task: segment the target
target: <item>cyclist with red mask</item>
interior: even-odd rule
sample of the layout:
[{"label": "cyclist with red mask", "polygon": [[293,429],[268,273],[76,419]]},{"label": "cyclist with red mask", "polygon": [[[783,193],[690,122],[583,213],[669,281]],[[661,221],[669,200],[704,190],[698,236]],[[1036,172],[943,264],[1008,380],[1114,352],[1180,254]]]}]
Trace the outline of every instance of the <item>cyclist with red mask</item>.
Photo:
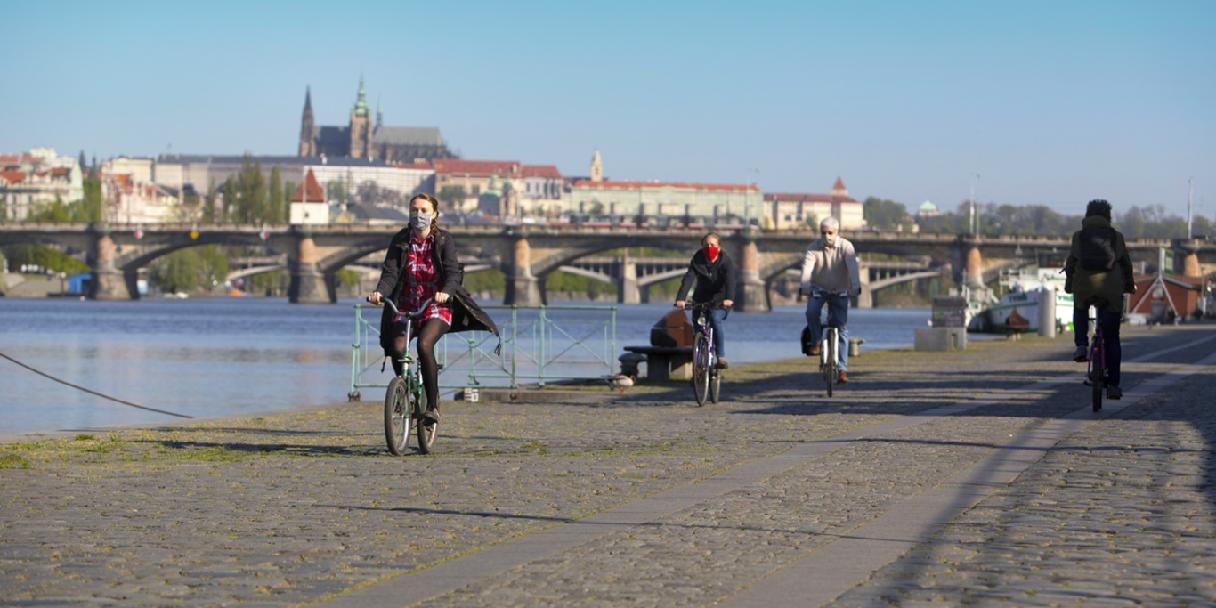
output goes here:
[{"label": "cyclist with red mask", "polygon": [[[734,265],[726,254],[720,247],[720,238],[716,233],[710,232],[701,239],[701,247],[692,257],[677,294],[675,306],[681,310],[685,308],[687,295],[695,278],[696,286],[693,292],[693,302],[713,304],[712,314],[707,315],[709,324],[713,331],[714,347],[717,353],[716,368],[723,369],[728,367],[725,355],[724,338],[721,322],[725,311],[733,307],[736,282],[736,270]],[[706,309],[698,309],[695,314],[699,316],[706,313]]]}]

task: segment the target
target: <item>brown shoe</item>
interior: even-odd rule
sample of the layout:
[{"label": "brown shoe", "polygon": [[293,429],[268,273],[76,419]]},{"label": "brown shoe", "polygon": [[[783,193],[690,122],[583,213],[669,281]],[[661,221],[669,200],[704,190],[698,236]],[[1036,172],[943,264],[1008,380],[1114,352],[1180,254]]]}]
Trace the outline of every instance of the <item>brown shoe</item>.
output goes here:
[{"label": "brown shoe", "polygon": [[844,370],[840,370],[838,373],[838,384],[847,384],[849,381],[848,372]]},{"label": "brown shoe", "polygon": [[820,355],[822,350],[820,343],[816,343],[812,345],[808,356],[812,356],[812,357]]}]

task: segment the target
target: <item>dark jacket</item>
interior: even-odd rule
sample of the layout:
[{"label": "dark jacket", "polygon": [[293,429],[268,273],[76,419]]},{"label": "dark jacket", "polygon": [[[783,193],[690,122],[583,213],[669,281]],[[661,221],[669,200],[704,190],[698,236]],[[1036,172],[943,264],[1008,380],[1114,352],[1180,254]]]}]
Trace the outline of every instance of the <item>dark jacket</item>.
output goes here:
[{"label": "dark jacket", "polygon": [[[1105,303],[1108,310],[1121,311],[1123,306],[1123,293],[1135,292],[1135,286],[1131,260],[1123,235],[1111,227],[1110,221],[1099,215],[1085,216],[1082,222],[1082,229],[1073,234],[1070,252],[1065,264],[1066,279],[1065,292],[1074,294],[1074,306],[1082,306],[1092,298],[1096,301]],[[1084,258],[1083,247],[1094,247],[1097,242],[1101,248],[1109,247],[1113,258],[1113,265],[1110,269],[1086,270],[1080,261]]]},{"label": "dark jacket", "polygon": [[[432,249],[435,267],[439,270],[441,285],[439,290],[451,295],[452,323],[450,332],[477,330],[487,331],[495,335],[500,334],[492,319],[478,306],[462,284],[463,272],[458,259],[455,241],[448,232],[436,226],[432,231],[435,241]],[[385,297],[396,299],[407,281],[411,281],[410,273],[405,270],[412,230],[408,227],[398,232],[391,240],[383,263],[381,276],[375,290]],[[385,306],[380,323],[381,346],[388,349],[392,346],[384,342],[391,333],[392,310]]]},{"label": "dark jacket", "polygon": [[697,280],[692,299],[693,303],[712,303],[719,306],[724,299],[735,300],[736,278],[736,268],[724,251],[720,250],[716,261],[710,262],[703,248],[698,250],[691,259],[678,291],[676,301],[685,300],[694,278]]}]

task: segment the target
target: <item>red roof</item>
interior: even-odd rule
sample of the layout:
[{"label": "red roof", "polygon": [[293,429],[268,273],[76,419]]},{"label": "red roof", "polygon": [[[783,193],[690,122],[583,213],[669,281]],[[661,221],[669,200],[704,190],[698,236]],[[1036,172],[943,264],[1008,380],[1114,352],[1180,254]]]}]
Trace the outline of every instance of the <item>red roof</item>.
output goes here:
[{"label": "red roof", "polygon": [[23,171],[17,170],[0,170],[0,177],[3,177],[9,185],[19,183],[25,180],[26,175]]},{"label": "red roof", "polygon": [[838,176],[832,187],[834,191],[838,190],[842,190],[847,191],[847,188],[844,183],[841,177]]},{"label": "red roof", "polygon": [[52,176],[64,176],[69,174],[69,169],[66,167],[52,167],[51,172]]},{"label": "red roof", "polygon": [[325,202],[326,198],[325,193],[318,182],[312,170],[310,168],[306,173],[304,181],[297,189],[291,199],[291,202]]},{"label": "red roof", "polygon": [[456,159],[433,159],[432,164],[436,173],[478,176],[486,176],[497,175],[502,176],[519,174],[520,163],[515,161],[472,160]]},{"label": "red roof", "polygon": [[746,192],[759,192],[759,187],[754,184],[734,184],[712,183],[679,182],[641,181],[611,181],[593,182],[589,180],[580,180],[573,184],[573,188],[589,189],[594,188],[611,189],[634,190],[645,188],[662,188],[685,189],[708,191]]},{"label": "red roof", "polygon": [[765,201],[776,202],[821,202],[825,203],[846,202],[857,203],[857,201],[851,197],[828,194],[816,193],[767,193],[763,196]]},{"label": "red roof", "polygon": [[37,161],[37,158],[31,155],[22,153],[24,154],[0,154],[0,163],[31,163]]},{"label": "red roof", "polygon": [[521,176],[526,178],[531,177],[549,178],[560,179],[562,176],[558,168],[553,165],[522,165],[520,168]]}]

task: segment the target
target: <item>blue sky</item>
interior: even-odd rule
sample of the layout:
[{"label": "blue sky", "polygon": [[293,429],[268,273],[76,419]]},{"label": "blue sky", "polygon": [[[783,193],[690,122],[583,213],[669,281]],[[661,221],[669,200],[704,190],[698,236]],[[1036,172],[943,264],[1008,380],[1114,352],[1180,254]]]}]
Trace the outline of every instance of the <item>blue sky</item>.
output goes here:
[{"label": "blue sky", "polygon": [[1102,195],[1118,206],[1156,204],[1185,213],[1186,179],[1193,176],[1199,212],[1216,213],[1216,2],[631,2],[217,2],[174,4],[155,2],[47,2],[10,4],[0,49],[9,60],[0,94],[0,151],[49,145],[64,153],[153,155],[164,152],[294,154],[305,85],[311,85],[318,124],[345,124],[362,73],[371,103],[379,99],[388,125],[440,127],[447,142],[464,157],[555,164],[566,174],[585,174],[593,149],[600,149],[611,178],[731,182],[758,181],[766,191],[826,191],[839,174],[855,196],[884,196],[914,207],[926,198],[953,209],[975,182],[982,201],[1049,204],[1064,212],[1079,212],[1087,199]]}]

